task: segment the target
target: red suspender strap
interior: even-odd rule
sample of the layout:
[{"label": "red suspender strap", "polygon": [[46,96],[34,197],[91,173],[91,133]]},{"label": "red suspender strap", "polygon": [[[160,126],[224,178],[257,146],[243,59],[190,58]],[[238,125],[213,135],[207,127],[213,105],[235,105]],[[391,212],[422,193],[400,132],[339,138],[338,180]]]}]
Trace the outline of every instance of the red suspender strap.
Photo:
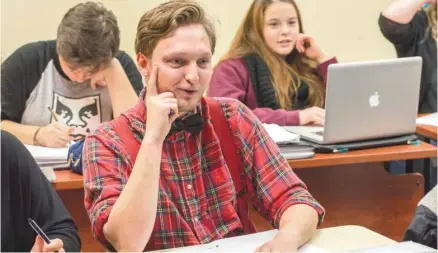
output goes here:
[{"label": "red suspender strap", "polygon": [[212,124],[219,139],[223,155],[226,163],[230,171],[237,194],[237,209],[239,217],[241,220],[245,234],[249,234],[255,231],[253,224],[250,222],[249,218],[247,196],[247,190],[245,187],[246,183],[243,164],[241,159],[238,154],[238,150],[235,143],[233,135],[219,102],[213,98],[205,98],[207,102],[209,109]]}]

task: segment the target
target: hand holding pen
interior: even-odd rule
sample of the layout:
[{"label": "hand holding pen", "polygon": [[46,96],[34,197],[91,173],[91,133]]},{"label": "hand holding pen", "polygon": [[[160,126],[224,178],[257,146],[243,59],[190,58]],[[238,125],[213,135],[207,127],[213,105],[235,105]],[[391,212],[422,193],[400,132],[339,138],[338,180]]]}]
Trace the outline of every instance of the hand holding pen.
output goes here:
[{"label": "hand holding pen", "polygon": [[53,118],[53,122],[45,126],[38,129],[34,136],[34,141],[35,145],[58,148],[65,147],[70,141],[70,135],[74,129],[57,121],[59,120],[49,106],[48,108]]},{"label": "hand holding pen", "polygon": [[51,241],[48,237],[36,223],[36,222],[29,218],[28,221],[29,224],[32,228],[37,234],[37,236],[35,240],[35,242],[31,250],[31,252],[66,252],[63,248],[63,241],[57,238]]}]

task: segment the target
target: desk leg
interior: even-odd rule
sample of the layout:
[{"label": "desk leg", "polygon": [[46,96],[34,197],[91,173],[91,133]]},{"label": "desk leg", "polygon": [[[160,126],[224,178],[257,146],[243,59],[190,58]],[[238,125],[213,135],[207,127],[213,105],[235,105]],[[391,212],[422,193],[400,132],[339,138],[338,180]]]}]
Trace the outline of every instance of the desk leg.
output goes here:
[{"label": "desk leg", "polygon": [[414,173],[402,175],[393,175],[385,171],[382,163],[373,163],[371,164],[356,164],[313,168],[295,169],[296,174],[306,183],[310,192],[326,209],[326,217],[320,228],[345,225],[358,225],[363,226],[395,240],[400,241],[412,219],[416,206],[423,196],[424,192],[424,180],[422,174]]},{"label": "desk leg", "polygon": [[406,160],[406,173],[413,173],[414,171],[414,160]]},{"label": "desk leg", "polygon": [[[424,184],[425,191],[425,195],[430,189],[430,180],[431,172],[430,170],[431,166],[431,162],[430,158],[426,158],[425,160],[424,158],[423,169],[423,173],[425,180],[425,186]],[[431,139],[430,138],[426,138],[425,137],[424,142],[431,143]]]},{"label": "desk leg", "polygon": [[61,190],[57,192],[69,212],[72,216],[78,228],[82,244],[81,251],[84,252],[102,252],[106,250],[101,245],[94,238],[91,231],[91,225],[87,214],[84,205],[84,189],[78,189],[76,190]]}]

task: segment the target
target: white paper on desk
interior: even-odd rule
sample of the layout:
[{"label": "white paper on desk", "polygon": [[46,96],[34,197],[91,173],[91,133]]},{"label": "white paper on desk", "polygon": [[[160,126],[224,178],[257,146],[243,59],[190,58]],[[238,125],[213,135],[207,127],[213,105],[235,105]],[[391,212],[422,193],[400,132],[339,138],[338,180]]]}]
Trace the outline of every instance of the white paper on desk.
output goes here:
[{"label": "white paper on desk", "polygon": [[68,155],[68,151],[69,147],[61,148],[51,148],[38,146],[30,145],[25,145],[32,155],[37,162],[38,163],[49,163],[62,162],[66,163]]},{"label": "white paper on desk", "polygon": [[55,182],[56,180],[56,175],[53,168],[51,167],[41,167],[41,170],[48,180],[50,182]]},{"label": "white paper on desk", "polygon": [[298,143],[300,139],[300,135],[292,133],[287,131],[283,128],[280,126],[276,124],[265,124],[267,123],[263,124],[263,125],[266,130],[271,138],[273,139],[275,143],[280,144],[294,143]]},{"label": "white paper on desk", "polygon": [[438,127],[438,113],[434,113],[432,114],[418,118],[417,117],[416,124],[418,124],[429,125]]},{"label": "white paper on desk", "polygon": [[[273,239],[276,234],[277,234],[278,230],[271,230],[267,231],[243,236],[234,237],[215,241],[208,244],[206,248],[200,252],[207,253],[230,252],[248,253],[254,252],[258,247],[267,242]],[[298,252],[307,252],[324,253],[328,253],[328,251],[324,249],[308,244],[299,249]]]}]

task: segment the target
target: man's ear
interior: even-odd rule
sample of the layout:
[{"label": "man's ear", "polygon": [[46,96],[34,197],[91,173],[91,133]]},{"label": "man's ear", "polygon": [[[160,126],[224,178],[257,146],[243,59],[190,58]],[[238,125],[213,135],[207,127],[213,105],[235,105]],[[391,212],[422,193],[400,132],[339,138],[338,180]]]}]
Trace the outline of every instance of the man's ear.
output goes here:
[{"label": "man's ear", "polygon": [[141,74],[143,76],[147,78],[149,77],[150,73],[151,66],[151,62],[144,54],[140,53],[139,52],[136,56],[137,64],[139,71]]}]

